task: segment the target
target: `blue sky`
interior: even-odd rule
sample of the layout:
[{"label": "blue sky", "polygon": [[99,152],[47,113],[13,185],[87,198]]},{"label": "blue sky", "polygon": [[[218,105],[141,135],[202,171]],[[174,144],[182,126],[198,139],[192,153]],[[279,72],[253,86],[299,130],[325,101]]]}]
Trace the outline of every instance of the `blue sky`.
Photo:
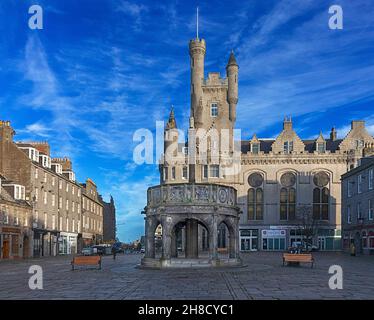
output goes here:
[{"label": "blue sky", "polygon": [[[260,137],[274,137],[280,132],[284,115],[292,115],[295,128],[302,138],[316,137],[321,129],[325,135],[335,125],[341,138],[346,134],[352,119],[365,119],[369,131],[374,135],[374,3],[368,0],[342,1],[311,0],[191,1],[55,0],[1,0],[0,5],[0,118],[10,120],[17,132],[16,140],[48,140],[52,147],[52,156],[70,156],[80,182],[89,177],[93,179],[106,199],[112,194],[117,206],[118,236],[123,241],[135,240],[144,232],[144,220],[141,211],[146,204],[146,188],[159,182],[158,165],[137,165],[132,161],[133,133],[141,127],[155,131],[155,120],[166,120],[171,104],[175,107],[178,126],[187,129],[189,112],[189,66],[188,41],[195,36],[195,7],[200,7],[200,34],[207,42],[206,71],[218,71],[225,75],[225,67],[231,48],[235,51],[239,67],[239,101],[237,109],[237,128],[242,128],[242,139],[249,139],[255,132]],[[30,30],[28,26],[28,7],[37,3],[44,8],[44,30]],[[330,30],[328,26],[328,7],[334,4],[342,5],[344,15],[344,30]]]}]

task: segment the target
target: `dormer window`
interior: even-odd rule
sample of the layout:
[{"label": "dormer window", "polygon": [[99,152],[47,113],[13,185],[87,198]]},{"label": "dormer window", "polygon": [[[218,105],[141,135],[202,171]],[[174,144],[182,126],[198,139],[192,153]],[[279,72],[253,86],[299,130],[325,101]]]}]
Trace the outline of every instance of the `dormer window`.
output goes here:
[{"label": "dormer window", "polygon": [[12,195],[15,200],[25,200],[25,187],[21,185],[13,184],[4,184],[3,187],[8,190],[8,192]]},{"label": "dormer window", "polygon": [[218,105],[217,103],[213,103],[212,105],[211,103],[211,117],[217,117],[218,115]]},{"label": "dormer window", "polygon": [[53,163],[51,166],[55,173],[60,174],[62,174],[62,165],[57,163]]},{"label": "dormer window", "polygon": [[49,156],[45,155],[39,155],[40,163],[43,167],[47,168],[51,168],[51,158]]},{"label": "dormer window", "polygon": [[326,149],[326,144],[323,142],[318,142],[317,145],[317,152],[320,153],[325,153]]},{"label": "dormer window", "polygon": [[39,151],[37,149],[30,147],[18,147],[23,150],[27,153],[27,154],[30,160],[37,162],[39,161]]},{"label": "dormer window", "polygon": [[15,189],[14,194],[14,198],[17,200],[25,200],[25,187],[20,185],[15,185],[14,187]]},{"label": "dormer window", "polygon": [[252,143],[251,146],[251,152],[254,154],[258,154],[260,151],[260,144],[258,143]]},{"label": "dormer window", "polygon": [[71,171],[63,171],[63,174],[71,181],[75,181],[75,173]]},{"label": "dormer window", "polygon": [[293,141],[285,141],[284,144],[284,153],[288,154],[292,152],[293,150]]}]

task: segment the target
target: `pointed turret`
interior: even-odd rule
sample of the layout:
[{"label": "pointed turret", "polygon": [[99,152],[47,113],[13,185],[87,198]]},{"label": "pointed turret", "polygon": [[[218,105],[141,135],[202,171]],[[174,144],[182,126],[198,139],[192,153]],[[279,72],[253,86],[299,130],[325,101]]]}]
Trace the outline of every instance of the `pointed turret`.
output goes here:
[{"label": "pointed turret", "polygon": [[166,122],[164,137],[164,153],[166,157],[167,161],[171,161],[172,157],[173,157],[177,156],[178,140],[178,131],[176,123],[174,111],[174,107],[172,106],[169,116],[169,119],[167,123]]},{"label": "pointed turret", "polygon": [[169,116],[169,119],[166,125],[166,129],[176,129],[177,127],[175,117],[174,111],[174,107],[172,106]]},{"label": "pointed turret", "polygon": [[237,66],[238,66],[233,50],[232,49],[227,65],[227,67],[232,65]]}]

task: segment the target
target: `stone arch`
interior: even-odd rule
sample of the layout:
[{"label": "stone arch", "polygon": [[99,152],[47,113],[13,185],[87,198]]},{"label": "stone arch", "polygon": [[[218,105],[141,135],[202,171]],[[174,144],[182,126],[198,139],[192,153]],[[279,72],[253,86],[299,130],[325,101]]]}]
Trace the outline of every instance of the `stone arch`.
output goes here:
[{"label": "stone arch", "polygon": [[299,177],[300,172],[293,168],[282,168],[276,172],[276,180],[280,185],[280,182],[282,175],[289,172],[292,173],[296,176],[296,181],[295,185],[297,185],[298,179],[298,175]]},{"label": "stone arch", "polygon": [[155,248],[155,232],[157,227],[161,224],[162,227],[161,221],[155,216],[149,216],[147,217],[146,218],[146,249],[145,256],[149,258],[155,258],[155,253],[156,255]]},{"label": "stone arch", "polygon": [[243,173],[243,177],[244,185],[247,187],[245,188],[249,187],[248,179],[251,174],[255,173],[259,173],[263,176],[264,182],[263,181],[264,185],[266,180],[267,182],[267,172],[261,169],[257,168],[251,168],[251,169],[244,172]]},{"label": "stone arch", "polygon": [[238,227],[237,229],[236,224],[233,220],[236,218],[228,217],[223,218],[218,221],[217,222],[217,229],[220,225],[224,224],[226,226],[229,233],[228,236],[229,243],[228,244],[228,250],[229,258],[236,258],[237,256],[238,242]]},{"label": "stone arch", "polygon": [[[324,167],[320,167],[322,168],[316,168],[311,170],[310,173],[310,174],[313,180],[313,176],[319,172],[324,172],[329,175],[330,180],[329,184],[333,183],[334,177],[333,171]],[[312,181],[311,181],[312,183],[314,182]],[[340,177],[339,178],[340,180]]]},{"label": "stone arch", "polygon": [[[199,257],[200,247],[201,243],[203,239],[199,237],[199,224],[206,232],[205,239],[207,243],[208,250],[210,245],[210,237],[212,232],[212,228],[207,219],[203,219],[195,215],[189,216],[184,215],[175,219],[170,225],[171,251],[171,257],[178,257],[178,241],[185,245],[182,249],[185,253],[186,257]],[[195,223],[193,228],[197,228],[192,232],[197,232],[192,234],[187,231],[187,227],[189,223]],[[184,234],[179,233],[181,228],[184,228]],[[188,250],[186,246],[191,245]],[[190,240],[192,241],[192,244],[190,245]],[[186,238],[189,237],[189,239]]]}]

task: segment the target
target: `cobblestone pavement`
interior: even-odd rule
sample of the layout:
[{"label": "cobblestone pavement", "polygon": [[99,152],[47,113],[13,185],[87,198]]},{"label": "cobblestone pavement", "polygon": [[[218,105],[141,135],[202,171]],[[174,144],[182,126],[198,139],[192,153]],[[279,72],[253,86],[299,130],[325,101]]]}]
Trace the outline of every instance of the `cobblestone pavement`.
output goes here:
[{"label": "cobblestone pavement", "polygon": [[[354,257],[341,253],[315,253],[316,265],[314,269],[307,265],[296,267],[282,267],[281,253],[256,252],[241,255],[246,266],[238,268],[212,269],[143,270],[135,267],[140,263],[141,255],[118,255],[116,262],[109,256],[103,258],[103,266],[102,270],[89,269],[72,271],[70,265],[71,257],[59,257],[36,259],[21,261],[0,261],[0,299],[239,299],[243,300],[248,299],[374,299],[374,256],[364,256]],[[344,274],[343,290],[330,290],[328,284],[329,277],[328,270],[333,263],[342,266]],[[29,275],[28,268],[32,265],[40,265],[43,269],[44,290],[31,290],[28,286]]]}]

